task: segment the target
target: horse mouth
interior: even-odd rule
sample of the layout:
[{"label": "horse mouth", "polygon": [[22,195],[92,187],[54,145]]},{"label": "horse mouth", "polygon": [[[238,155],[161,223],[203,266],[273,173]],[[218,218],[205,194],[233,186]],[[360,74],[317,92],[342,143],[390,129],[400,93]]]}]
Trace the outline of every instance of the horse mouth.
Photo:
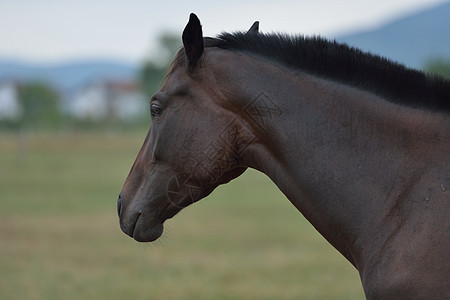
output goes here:
[{"label": "horse mouth", "polygon": [[151,226],[153,227],[139,226],[135,226],[132,237],[137,241],[140,242],[152,242],[156,240],[162,235],[163,231],[163,223],[156,223],[158,224]]},{"label": "horse mouth", "polygon": [[134,239],[139,242],[152,242],[158,239],[163,233],[165,220],[170,219],[180,211],[181,207],[174,205],[169,201],[163,205],[158,209],[151,208],[143,204],[142,201],[135,201],[130,207],[126,207],[124,203],[124,198],[121,193],[118,200],[117,207],[120,227],[123,232]]},{"label": "horse mouth", "polygon": [[158,239],[162,234],[164,229],[163,222],[151,222],[146,217],[139,213],[135,215],[135,217],[126,221],[121,220],[120,225],[122,231],[126,234],[134,239],[139,242],[152,242]]}]

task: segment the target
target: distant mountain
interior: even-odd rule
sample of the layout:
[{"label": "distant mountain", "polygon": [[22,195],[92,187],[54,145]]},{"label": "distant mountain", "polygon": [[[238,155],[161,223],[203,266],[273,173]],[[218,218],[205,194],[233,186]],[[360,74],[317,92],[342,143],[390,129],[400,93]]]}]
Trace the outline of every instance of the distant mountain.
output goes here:
[{"label": "distant mountain", "polygon": [[0,60],[0,81],[5,79],[21,81],[44,81],[61,90],[68,91],[75,89],[94,80],[129,80],[135,78],[137,71],[137,67],[131,64],[123,63],[115,61],[84,61],[70,62],[57,65],[48,65],[26,64],[21,62],[5,60]]},{"label": "distant mountain", "polygon": [[422,11],[399,19],[374,30],[340,36],[336,38],[339,41],[345,42],[352,46],[381,55],[414,68],[423,68],[424,64],[431,58],[436,57],[441,57],[446,59],[450,59],[450,1],[432,8]]}]

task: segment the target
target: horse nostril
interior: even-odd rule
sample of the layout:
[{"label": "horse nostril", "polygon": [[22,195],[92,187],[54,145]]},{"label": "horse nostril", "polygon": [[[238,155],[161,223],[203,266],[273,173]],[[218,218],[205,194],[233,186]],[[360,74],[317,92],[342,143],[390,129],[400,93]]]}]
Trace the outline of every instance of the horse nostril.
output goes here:
[{"label": "horse nostril", "polygon": [[122,214],[122,210],[123,204],[122,205],[123,199],[122,193],[120,193],[118,198],[117,205],[117,210],[119,218],[120,219]]}]

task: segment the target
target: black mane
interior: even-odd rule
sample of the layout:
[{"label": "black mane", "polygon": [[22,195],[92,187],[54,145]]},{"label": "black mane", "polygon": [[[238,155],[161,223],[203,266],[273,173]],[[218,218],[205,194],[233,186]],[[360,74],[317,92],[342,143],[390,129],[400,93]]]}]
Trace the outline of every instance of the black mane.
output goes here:
[{"label": "black mane", "polygon": [[450,111],[450,81],[415,70],[411,69],[382,57],[373,55],[334,41],[329,41],[319,37],[292,36],[280,34],[248,34],[241,32],[237,33],[224,33],[215,38],[205,38],[205,46],[225,49],[242,52],[274,61],[290,69],[297,69],[318,76],[354,86],[379,95],[393,102],[414,107],[440,111]]}]

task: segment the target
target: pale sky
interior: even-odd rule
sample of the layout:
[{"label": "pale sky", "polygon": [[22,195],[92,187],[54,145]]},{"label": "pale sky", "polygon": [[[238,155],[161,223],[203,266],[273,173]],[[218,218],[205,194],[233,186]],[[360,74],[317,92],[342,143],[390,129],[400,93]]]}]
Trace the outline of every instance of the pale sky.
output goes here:
[{"label": "pale sky", "polygon": [[310,0],[295,1],[291,0],[252,0],[248,1],[238,0],[217,1],[195,0],[176,1],[130,0],[0,0],[0,57],[26,61],[58,63],[63,61],[94,58],[115,59],[136,63],[155,54],[155,42],[160,31],[170,31],[180,35],[188,20],[189,13],[195,12],[201,21],[205,36],[214,36],[223,31],[247,30],[255,20],[260,20],[260,30],[267,32],[280,32],[310,34],[318,34],[332,37],[339,34],[365,29],[371,29],[397,17],[448,1],[438,0]]}]

